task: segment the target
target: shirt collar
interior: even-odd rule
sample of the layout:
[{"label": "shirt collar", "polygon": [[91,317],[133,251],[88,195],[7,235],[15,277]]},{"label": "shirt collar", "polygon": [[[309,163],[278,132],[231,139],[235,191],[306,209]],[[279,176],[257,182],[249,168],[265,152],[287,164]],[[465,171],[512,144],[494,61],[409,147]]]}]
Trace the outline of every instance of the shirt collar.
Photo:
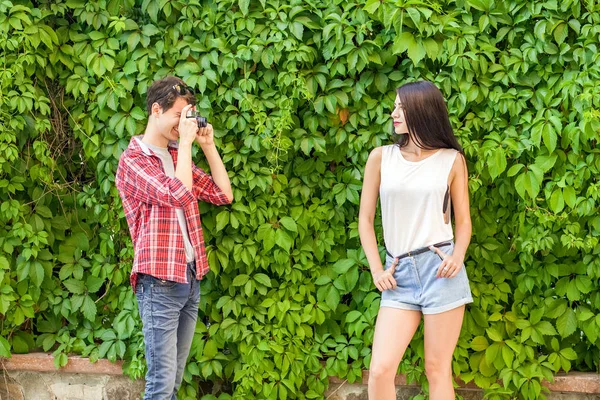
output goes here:
[{"label": "shirt collar", "polygon": [[[149,156],[155,156],[154,152],[142,141],[144,135],[138,135],[131,138],[130,147],[134,150],[142,151],[145,154]],[[174,149],[178,149],[178,141],[168,141],[168,148]]]}]

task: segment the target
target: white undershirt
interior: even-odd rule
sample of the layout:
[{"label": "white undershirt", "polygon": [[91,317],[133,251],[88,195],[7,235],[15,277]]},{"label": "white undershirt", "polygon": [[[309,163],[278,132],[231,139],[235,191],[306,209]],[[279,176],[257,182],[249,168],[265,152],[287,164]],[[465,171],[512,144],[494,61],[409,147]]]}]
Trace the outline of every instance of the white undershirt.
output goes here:
[{"label": "white undershirt", "polygon": [[[143,142],[139,139],[140,146],[149,148],[157,157],[161,160],[165,174],[170,177],[175,177],[175,168],[173,159],[167,148],[163,148]],[[184,211],[181,207],[175,209],[184,240],[184,245],[186,257],[186,262],[190,262],[195,260],[194,250],[190,241]]]}]

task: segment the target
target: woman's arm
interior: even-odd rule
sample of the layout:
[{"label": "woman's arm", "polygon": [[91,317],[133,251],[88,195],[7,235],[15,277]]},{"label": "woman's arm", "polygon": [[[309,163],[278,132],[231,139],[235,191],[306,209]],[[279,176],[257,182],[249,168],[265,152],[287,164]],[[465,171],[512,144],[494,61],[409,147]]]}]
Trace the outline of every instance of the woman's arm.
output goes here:
[{"label": "woman's arm", "polygon": [[470,206],[468,188],[468,173],[465,159],[463,155],[459,153],[456,158],[453,167],[454,172],[450,190],[454,214],[455,224],[455,246],[453,254],[461,259],[460,265],[464,260],[467,248],[470,242],[472,231],[472,227],[470,213]]},{"label": "woman's arm", "polygon": [[456,157],[451,171],[450,182],[450,194],[454,213],[455,225],[455,243],[454,250],[452,255],[445,254],[441,250],[434,248],[437,253],[444,259],[438,270],[437,277],[446,278],[452,278],[456,276],[462,267],[464,260],[467,248],[470,242],[472,230],[468,189],[468,173],[465,159],[463,155],[459,153]]},{"label": "woman's arm", "polygon": [[379,192],[382,150],[380,147],[373,150],[370,154],[365,167],[363,184],[360,202],[359,220],[358,227],[360,239],[369,264],[375,285],[381,291],[394,288],[396,286],[396,282],[392,275],[395,266],[384,271],[378,249],[374,227],[374,220]]}]

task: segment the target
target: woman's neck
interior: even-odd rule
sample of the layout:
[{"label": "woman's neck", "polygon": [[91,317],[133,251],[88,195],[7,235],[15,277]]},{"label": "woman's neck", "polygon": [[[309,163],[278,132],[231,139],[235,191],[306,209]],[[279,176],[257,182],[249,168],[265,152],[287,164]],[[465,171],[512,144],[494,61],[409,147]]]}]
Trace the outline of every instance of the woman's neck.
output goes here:
[{"label": "woman's neck", "polygon": [[417,157],[421,157],[421,156],[433,153],[437,151],[436,149],[425,149],[418,146],[412,139],[413,138],[408,137],[408,139],[405,145],[401,148],[404,152],[408,153],[413,154]]}]

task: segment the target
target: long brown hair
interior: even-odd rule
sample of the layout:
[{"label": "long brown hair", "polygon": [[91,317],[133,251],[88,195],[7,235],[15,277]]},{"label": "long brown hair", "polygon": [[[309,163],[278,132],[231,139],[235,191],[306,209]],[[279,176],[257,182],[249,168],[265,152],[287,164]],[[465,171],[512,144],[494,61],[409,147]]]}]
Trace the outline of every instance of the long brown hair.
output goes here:
[{"label": "long brown hair", "polygon": [[405,118],[409,134],[401,136],[397,143],[401,147],[407,144],[409,136],[418,147],[425,149],[453,148],[462,153],[463,151],[454,134],[449,120],[447,108],[441,91],[432,83],[428,81],[419,81],[408,83],[396,89],[404,110]]}]

